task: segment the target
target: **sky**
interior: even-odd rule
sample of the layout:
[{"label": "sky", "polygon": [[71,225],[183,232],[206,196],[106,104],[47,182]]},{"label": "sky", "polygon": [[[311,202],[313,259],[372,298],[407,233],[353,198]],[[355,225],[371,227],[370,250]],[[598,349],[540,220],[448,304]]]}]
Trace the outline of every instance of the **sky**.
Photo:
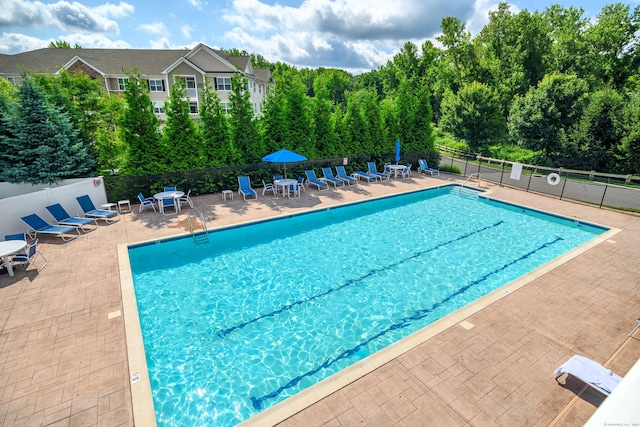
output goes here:
[{"label": "sky", "polygon": [[[189,0],[130,0],[111,3],[103,0],[58,1],[0,0],[0,53],[11,54],[43,48],[53,41],[64,41],[86,48],[178,49],[189,48],[201,43],[217,49],[234,48],[261,55],[271,62],[279,61],[301,68],[339,68],[356,74],[378,68],[392,58],[408,40],[420,47],[426,39],[434,41],[439,32],[442,17],[454,16],[460,19],[474,36],[487,24],[489,10],[496,10],[500,1],[490,0]],[[613,2],[590,0],[511,0],[512,12],[543,10],[552,4],[582,8],[586,18],[595,18],[605,5]],[[640,0],[623,2],[634,8]]]}]

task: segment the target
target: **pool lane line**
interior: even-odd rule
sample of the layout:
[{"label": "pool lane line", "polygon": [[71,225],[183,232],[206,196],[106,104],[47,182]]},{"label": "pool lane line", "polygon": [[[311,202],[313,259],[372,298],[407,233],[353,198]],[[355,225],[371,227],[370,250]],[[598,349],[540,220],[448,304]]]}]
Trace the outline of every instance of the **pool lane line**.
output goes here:
[{"label": "pool lane line", "polygon": [[278,396],[285,390],[293,387],[306,377],[314,375],[321,370],[325,369],[343,359],[349,358],[371,342],[387,334],[392,331],[405,328],[415,321],[428,316],[432,312],[454,298],[462,294],[472,287],[486,280],[491,276],[515,264],[528,258],[532,255],[560,241],[565,240],[561,237],[556,237],[556,239],[546,243],[516,259],[486,274],[464,286],[438,302],[434,303],[431,307],[418,310],[411,316],[405,317],[401,319],[396,323],[389,326],[367,340],[362,342],[351,348],[344,351],[332,359],[325,360],[322,364],[311,370],[290,380],[288,383],[271,392],[260,397],[251,396],[250,399],[254,408],[258,410],[262,410],[262,406],[264,401]]},{"label": "pool lane line", "polygon": [[220,338],[224,338],[227,335],[236,330],[241,329],[262,319],[275,316],[291,309],[299,305],[315,300],[352,285],[385,270],[396,266],[445,246],[467,238],[471,236],[496,227],[501,225],[506,221],[502,220],[490,225],[473,231],[456,238],[440,244],[436,246],[414,254],[384,267],[371,270],[362,276],[357,278],[350,279],[343,284],[335,288],[330,288],[326,291],[312,296],[306,299],[300,300],[287,304],[276,310],[259,316],[245,322],[236,325],[229,328],[220,330],[214,334]]}]

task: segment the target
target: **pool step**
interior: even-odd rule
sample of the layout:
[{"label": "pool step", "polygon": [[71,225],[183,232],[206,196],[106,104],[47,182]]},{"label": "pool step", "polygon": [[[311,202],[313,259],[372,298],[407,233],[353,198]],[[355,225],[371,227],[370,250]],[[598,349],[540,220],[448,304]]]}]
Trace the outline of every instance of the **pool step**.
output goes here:
[{"label": "pool step", "polygon": [[478,199],[479,192],[473,189],[467,187],[461,186],[456,186],[451,189],[450,194],[453,194],[474,199]]}]

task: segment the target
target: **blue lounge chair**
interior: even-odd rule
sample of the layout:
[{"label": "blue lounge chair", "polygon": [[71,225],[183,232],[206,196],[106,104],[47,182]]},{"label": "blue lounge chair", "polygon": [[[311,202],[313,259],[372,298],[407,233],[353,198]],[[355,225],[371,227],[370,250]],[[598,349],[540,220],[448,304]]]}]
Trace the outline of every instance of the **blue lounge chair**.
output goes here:
[{"label": "blue lounge chair", "polygon": [[317,178],[314,170],[305,170],[305,172],[307,179],[307,184],[312,185],[317,186],[318,190],[327,189],[329,188],[327,183],[321,181]]},{"label": "blue lounge chair", "polygon": [[425,173],[425,174],[429,173],[432,177],[434,176],[438,176],[440,175],[440,171],[436,169],[430,168],[429,168],[427,163],[425,159],[419,159],[418,162],[419,162],[418,173]]},{"label": "blue lounge chair", "polygon": [[354,183],[358,184],[357,183],[357,179],[352,177],[348,176],[345,170],[344,166],[336,166],[336,173],[337,173],[336,177],[346,183],[350,185]]},{"label": "blue lounge chair", "polygon": [[375,162],[368,162],[368,172],[369,174],[374,176],[381,180],[381,181],[385,179],[389,180],[389,175],[388,175],[384,173],[377,172]]},{"label": "blue lounge chair", "polygon": [[150,206],[151,206],[155,213],[156,211],[156,199],[154,198],[145,198],[145,196],[140,192],[137,196],[137,197],[140,202],[139,213],[143,211],[145,207]]},{"label": "blue lounge chair", "polygon": [[44,221],[41,217],[36,214],[32,214],[21,218],[21,220],[27,224],[33,231],[28,233],[33,240],[39,234],[52,234],[62,238],[63,241],[68,241],[74,239],[80,235],[79,231],[76,227],[59,225],[50,225]]},{"label": "blue lounge chair", "polygon": [[377,177],[363,171],[355,171],[353,174],[353,176],[357,177],[359,179],[366,179],[368,183],[369,182],[372,180],[376,181],[377,179]]},{"label": "blue lounge chair", "polygon": [[[85,233],[96,229],[98,225],[96,220],[92,218],[71,217],[63,207],[59,204],[53,204],[55,205],[46,206],[46,208],[51,214],[55,219],[58,225],[65,225],[72,226],[76,227],[80,229]],[[88,225],[92,225],[96,227],[87,227]]]},{"label": "blue lounge chair", "polygon": [[119,221],[119,218],[115,219],[118,215],[117,211],[106,210],[100,209],[96,209],[93,203],[88,195],[83,195],[76,198],[82,209],[86,217],[104,220],[107,224]]},{"label": "blue lounge chair", "polygon": [[257,194],[251,187],[250,180],[248,176],[238,176],[239,189],[238,190],[239,194],[243,194],[242,195],[245,201],[248,196],[250,197],[253,196],[257,199]]},{"label": "blue lounge chair", "polygon": [[333,173],[330,167],[323,167],[322,169],[324,178],[328,183],[332,183],[336,188],[339,184],[340,185],[344,186],[345,184],[343,181],[334,177]]}]

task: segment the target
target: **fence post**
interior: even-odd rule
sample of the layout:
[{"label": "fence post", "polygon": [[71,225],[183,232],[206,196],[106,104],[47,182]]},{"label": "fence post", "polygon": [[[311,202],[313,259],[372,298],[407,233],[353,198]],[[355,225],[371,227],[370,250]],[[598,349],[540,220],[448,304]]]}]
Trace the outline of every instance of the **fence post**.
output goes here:
[{"label": "fence post", "polygon": [[[568,172],[565,172],[565,178],[561,192],[560,196],[560,200],[562,200],[564,192],[565,187],[568,180]],[[560,168],[559,172],[560,176],[562,172]]]},{"label": "fence post", "polygon": [[500,181],[499,185],[502,186],[503,181],[503,177],[505,168],[505,164],[506,163],[502,162],[502,169]]},{"label": "fence post", "polygon": [[528,180],[526,191],[529,192],[530,184],[534,174],[534,170],[531,170],[531,173],[529,175],[529,182]]},{"label": "fence post", "polygon": [[603,204],[607,189],[609,185],[607,185],[609,184],[605,185],[605,187],[601,201],[599,207],[602,208]]}]

